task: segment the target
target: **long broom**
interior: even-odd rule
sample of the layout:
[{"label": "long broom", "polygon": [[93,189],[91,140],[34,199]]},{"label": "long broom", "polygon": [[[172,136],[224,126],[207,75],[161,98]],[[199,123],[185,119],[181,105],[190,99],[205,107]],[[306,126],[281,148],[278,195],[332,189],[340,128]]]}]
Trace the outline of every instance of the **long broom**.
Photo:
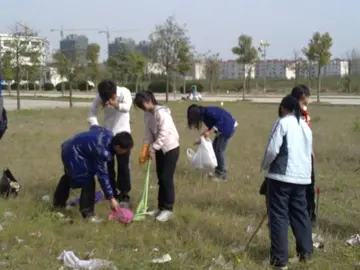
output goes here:
[{"label": "long broom", "polygon": [[144,188],[143,192],[142,197],[137,207],[136,212],[134,216],[133,221],[140,221],[144,220],[147,214],[148,214],[147,209],[148,211],[148,195],[150,179],[151,160],[149,160],[147,164],[146,175]]}]

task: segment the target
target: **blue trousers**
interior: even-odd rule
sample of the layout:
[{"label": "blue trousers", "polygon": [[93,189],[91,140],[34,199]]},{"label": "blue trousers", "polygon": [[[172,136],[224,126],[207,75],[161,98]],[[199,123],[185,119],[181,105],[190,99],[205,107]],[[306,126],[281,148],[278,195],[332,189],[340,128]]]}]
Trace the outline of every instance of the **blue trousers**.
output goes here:
[{"label": "blue trousers", "polygon": [[310,219],[307,208],[307,203],[306,192],[307,186],[288,183],[269,179],[268,184],[268,190],[267,197],[270,235],[271,242],[270,261],[272,265],[281,266],[285,266],[288,261],[288,230],[289,222],[296,240],[296,252],[299,257],[311,256],[313,252],[312,233],[312,228]]},{"label": "blue trousers", "polygon": [[213,142],[213,146],[217,161],[218,165],[215,169],[215,174],[217,177],[226,178],[227,171],[226,166],[225,152],[229,139],[224,137],[220,132],[219,134],[217,134]]}]

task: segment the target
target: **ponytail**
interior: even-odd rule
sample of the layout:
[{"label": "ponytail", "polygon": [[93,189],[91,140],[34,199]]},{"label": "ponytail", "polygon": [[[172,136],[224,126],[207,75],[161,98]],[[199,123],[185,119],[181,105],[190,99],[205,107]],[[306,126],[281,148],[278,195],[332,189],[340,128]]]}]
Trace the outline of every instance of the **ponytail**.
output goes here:
[{"label": "ponytail", "polygon": [[288,111],[289,113],[293,113],[299,123],[301,115],[301,110],[300,105],[298,101],[294,96],[290,95],[289,95],[285,97],[284,97],[281,102],[279,106],[279,112],[278,110],[279,116],[280,118],[281,116],[281,110],[284,109]]}]

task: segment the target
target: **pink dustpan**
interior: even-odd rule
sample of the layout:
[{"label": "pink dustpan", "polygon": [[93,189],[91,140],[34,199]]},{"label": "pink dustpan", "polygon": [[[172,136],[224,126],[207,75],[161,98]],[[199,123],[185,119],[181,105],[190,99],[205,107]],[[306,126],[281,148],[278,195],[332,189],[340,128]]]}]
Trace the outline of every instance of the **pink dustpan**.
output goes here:
[{"label": "pink dustpan", "polygon": [[120,208],[116,211],[112,211],[109,215],[108,219],[111,220],[116,220],[122,223],[127,224],[131,223],[133,219],[134,215],[132,211],[130,209],[126,208]]}]

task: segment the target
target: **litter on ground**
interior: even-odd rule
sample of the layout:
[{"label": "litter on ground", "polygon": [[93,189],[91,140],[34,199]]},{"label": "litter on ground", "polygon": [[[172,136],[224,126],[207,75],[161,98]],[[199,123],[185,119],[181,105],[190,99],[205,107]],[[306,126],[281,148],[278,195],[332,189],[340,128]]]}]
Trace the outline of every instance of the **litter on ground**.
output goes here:
[{"label": "litter on ground", "polygon": [[228,263],[223,256],[223,255],[220,254],[216,259],[214,258],[212,259],[213,265],[209,267],[209,270],[211,270],[220,269],[218,268],[225,270],[232,270],[234,269],[234,265],[232,261],[228,261]]},{"label": "litter on ground", "polygon": [[320,235],[316,234],[313,233],[312,235],[313,247],[318,248],[316,249],[320,249],[324,247],[324,240]]},{"label": "litter on ground", "polygon": [[170,262],[172,259],[170,255],[168,254],[163,255],[162,257],[153,259],[152,262],[153,263],[161,264],[164,263]]},{"label": "litter on ground", "polygon": [[353,235],[348,239],[346,241],[347,244],[354,247],[354,246],[358,246],[360,243],[360,235],[358,234],[354,234],[356,235]]}]

